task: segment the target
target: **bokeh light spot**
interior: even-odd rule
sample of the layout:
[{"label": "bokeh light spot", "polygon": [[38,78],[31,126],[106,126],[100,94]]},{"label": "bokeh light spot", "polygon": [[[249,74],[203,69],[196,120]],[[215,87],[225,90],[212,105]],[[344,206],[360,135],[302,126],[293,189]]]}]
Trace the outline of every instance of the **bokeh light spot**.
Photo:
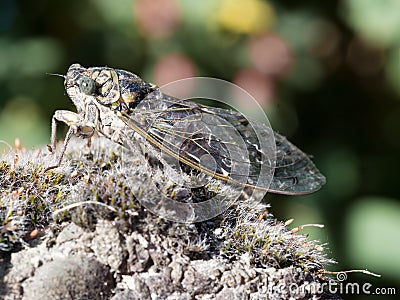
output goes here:
[{"label": "bokeh light spot", "polygon": [[155,66],[154,71],[154,80],[157,85],[161,86],[174,81],[181,79],[193,77],[197,75],[197,71],[195,66],[193,62],[187,57],[182,54],[178,53],[169,53],[158,60]]},{"label": "bokeh light spot", "polygon": [[400,261],[399,257],[400,249],[400,205],[398,199],[392,199],[374,196],[370,196],[364,198],[358,199],[356,204],[350,208],[346,221],[346,230],[343,231],[346,239],[345,245],[347,246],[348,260],[352,262],[352,265],[356,265],[384,275],[386,277],[390,275],[394,278],[400,278]]},{"label": "bokeh light spot", "polygon": [[257,0],[222,0],[218,15],[218,19],[220,26],[235,33],[248,34],[253,34],[268,30],[274,22],[275,17],[273,9],[269,2]]},{"label": "bokeh light spot", "polygon": [[254,37],[250,40],[248,49],[250,58],[255,68],[264,73],[275,76],[283,76],[288,72],[293,64],[294,58],[293,54],[287,42],[277,35],[269,33]]},{"label": "bokeh light spot", "polygon": [[373,0],[348,0],[343,1],[342,12],[348,23],[365,39],[378,46],[389,46],[398,43],[400,34],[400,1],[396,0],[383,0],[379,1]]},{"label": "bokeh light spot", "polygon": [[181,19],[181,14],[179,6],[176,0],[136,0],[134,6],[134,13],[137,24],[143,36],[156,39],[159,38],[164,38],[172,34],[177,28]]},{"label": "bokeh light spot", "polygon": [[[275,90],[275,85],[274,81],[258,71],[250,68],[246,68],[239,71],[234,75],[233,82],[242,88],[253,96],[257,100],[259,104],[263,107],[269,106],[273,101],[274,94]],[[245,106],[252,105],[251,103],[242,103],[241,105]]]}]

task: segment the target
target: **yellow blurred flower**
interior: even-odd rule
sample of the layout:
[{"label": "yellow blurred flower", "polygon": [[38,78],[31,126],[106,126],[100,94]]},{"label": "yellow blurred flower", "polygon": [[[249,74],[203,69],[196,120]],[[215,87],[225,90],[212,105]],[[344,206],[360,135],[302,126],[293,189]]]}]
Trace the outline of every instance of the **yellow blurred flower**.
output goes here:
[{"label": "yellow blurred flower", "polygon": [[220,8],[217,17],[220,26],[235,33],[244,34],[255,34],[269,29],[272,25],[274,21],[274,11],[269,2],[258,0],[222,0]]}]

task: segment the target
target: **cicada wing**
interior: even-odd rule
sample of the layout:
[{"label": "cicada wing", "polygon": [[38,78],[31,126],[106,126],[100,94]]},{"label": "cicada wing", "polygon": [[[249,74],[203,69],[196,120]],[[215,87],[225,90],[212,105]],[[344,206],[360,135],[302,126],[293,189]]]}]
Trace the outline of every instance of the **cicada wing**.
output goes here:
[{"label": "cicada wing", "polygon": [[[124,122],[144,137],[164,154],[164,158],[168,163],[177,167],[192,169],[221,180],[244,186],[255,187],[267,190],[272,179],[274,168],[274,141],[269,140],[273,137],[271,128],[249,120],[239,113],[227,110],[201,106],[193,102],[181,100],[164,95],[159,97],[145,99],[135,110],[132,114],[121,116]],[[257,137],[257,131],[261,133]],[[263,144],[268,144],[265,148]]]},{"label": "cicada wing", "polygon": [[202,110],[211,115],[214,115],[224,119],[239,135],[244,144],[245,148],[244,152],[249,161],[249,172],[245,174],[247,182],[247,186],[257,187],[256,188],[268,190],[272,180],[275,167],[275,148],[274,133],[270,126],[267,125],[254,120],[236,111],[221,108],[207,107],[202,107]]},{"label": "cicada wing", "polygon": [[123,117],[125,123],[143,136],[152,144],[161,150],[168,157],[171,164],[177,166],[182,164],[218,179],[281,194],[306,194],[314,192],[325,184],[325,179],[308,156],[282,136],[276,133],[268,126],[253,120],[236,111],[199,105],[193,102],[174,98],[160,93],[153,98],[147,98],[136,108],[134,113]]},{"label": "cicada wing", "polygon": [[[269,154],[264,156],[264,159],[271,157],[275,159],[273,178],[269,186],[269,192],[273,193],[293,195],[309,194],[318,190],[326,183],[326,179],[317,168],[308,155],[303,152],[289,141],[283,136],[275,132],[269,127],[256,121],[252,121],[248,124],[250,119],[237,112],[218,108],[206,107],[207,111],[212,111],[217,115],[221,116],[238,129],[249,142],[247,145],[252,162],[251,166],[254,173],[250,172],[249,180],[256,180],[257,176],[262,177],[264,172],[256,170],[262,166],[254,160],[260,159],[259,151],[255,148],[260,146],[260,139],[274,141],[275,147],[264,143],[264,147],[263,152]],[[273,148],[276,156],[270,156],[270,152]]]},{"label": "cicada wing", "polygon": [[275,134],[276,148],[276,164],[274,176],[270,188],[270,192],[281,194],[296,195],[313,193],[321,188],[325,184],[326,180],[324,176],[320,172],[310,158],[310,157],[295,146],[284,137],[276,132]]}]

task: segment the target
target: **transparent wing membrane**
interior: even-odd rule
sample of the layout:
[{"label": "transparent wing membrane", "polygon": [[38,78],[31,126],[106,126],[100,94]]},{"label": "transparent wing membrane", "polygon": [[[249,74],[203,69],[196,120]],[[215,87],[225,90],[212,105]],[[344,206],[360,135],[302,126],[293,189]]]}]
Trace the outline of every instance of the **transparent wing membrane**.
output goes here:
[{"label": "transparent wing membrane", "polygon": [[250,119],[235,111],[212,107],[202,106],[193,102],[174,98],[163,94],[158,91],[145,98],[130,114],[122,114],[122,119],[126,124],[145,138],[154,146],[160,149],[165,161],[176,169],[193,174],[193,170],[200,172],[221,180],[257,189],[264,189],[274,193],[287,194],[304,194],[311,193],[319,189],[325,182],[325,178],[318,170],[308,156],[280,135],[273,132],[270,127]]}]

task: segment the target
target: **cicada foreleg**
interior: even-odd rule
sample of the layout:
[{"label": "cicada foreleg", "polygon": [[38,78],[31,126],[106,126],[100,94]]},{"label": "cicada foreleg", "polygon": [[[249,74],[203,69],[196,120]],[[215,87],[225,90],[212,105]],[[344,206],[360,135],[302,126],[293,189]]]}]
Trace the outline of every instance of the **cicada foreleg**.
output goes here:
[{"label": "cicada foreleg", "polygon": [[75,135],[84,138],[90,138],[89,139],[93,136],[96,127],[95,122],[91,121],[97,119],[93,116],[90,117],[91,120],[82,117],[81,115],[70,111],[64,110],[57,110],[54,114],[52,120],[51,145],[47,145],[48,149],[51,153],[54,153],[56,148],[56,136],[57,122],[62,122],[68,125],[69,129],[65,137],[64,143],[60,155],[56,164],[45,169],[45,172],[51,169],[59,167],[60,165],[72,135]]}]

